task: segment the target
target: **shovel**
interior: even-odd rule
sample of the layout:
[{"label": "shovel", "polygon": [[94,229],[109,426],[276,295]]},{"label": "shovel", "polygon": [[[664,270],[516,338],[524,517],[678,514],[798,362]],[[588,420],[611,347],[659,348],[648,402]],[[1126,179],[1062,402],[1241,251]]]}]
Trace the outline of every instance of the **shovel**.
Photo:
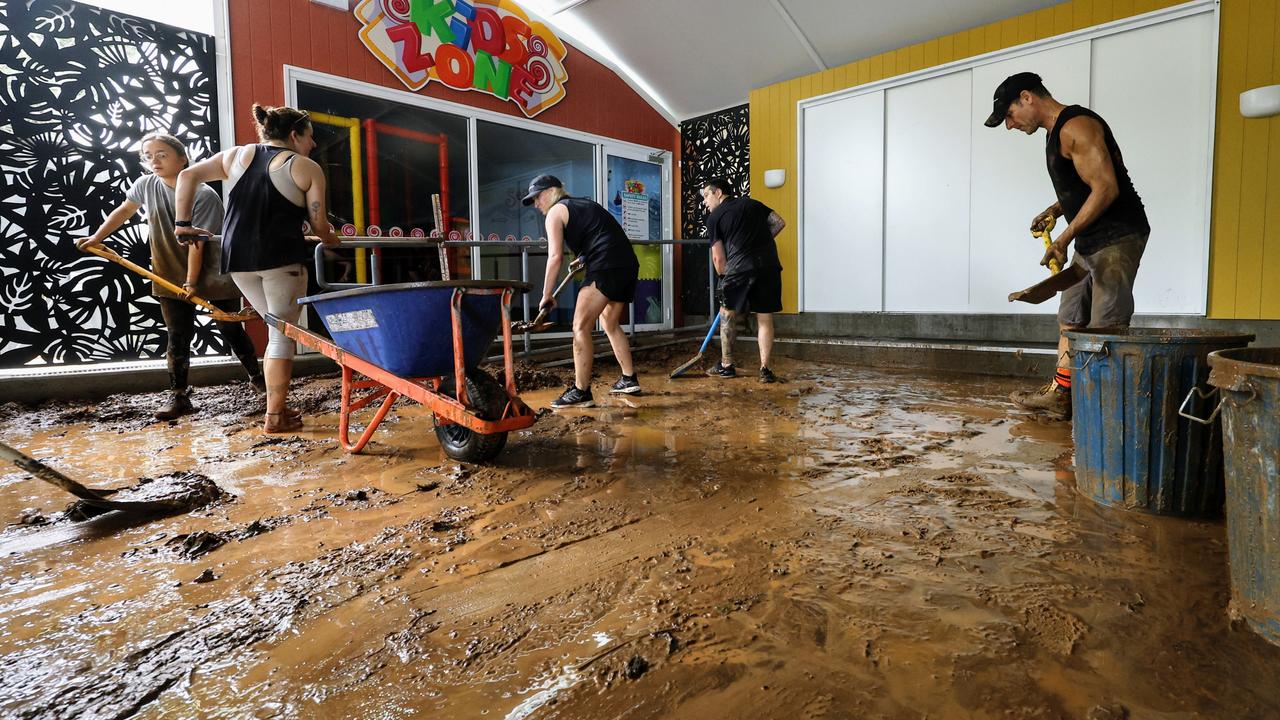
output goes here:
[{"label": "shovel", "polygon": [[148,500],[129,501],[125,500],[112,500],[106,497],[116,491],[102,491],[89,488],[73,480],[44,464],[5,444],[0,443],[0,459],[7,461],[36,478],[56,486],[80,499],[87,505],[107,511],[120,511],[138,513],[163,513],[186,512],[201,503],[193,502],[192,493],[185,493]]},{"label": "shovel", "polygon": [[[100,246],[87,246],[83,250],[119,264],[128,269],[151,280],[162,287],[180,296],[184,293],[183,289],[155,273],[128,260],[111,250]],[[222,322],[241,322],[257,318],[257,313],[251,308],[247,308],[237,313],[229,313],[218,308],[205,299],[193,295],[188,298],[190,302],[208,311],[214,320]]]},{"label": "shovel", "polygon": [[703,342],[697,354],[692,358],[672,371],[669,377],[674,378],[678,377],[696,364],[701,360],[706,349],[720,322],[720,314],[717,310],[715,317]]},{"label": "shovel", "polygon": [[[1024,289],[1008,295],[1008,302],[1022,301],[1031,304],[1040,304],[1060,292],[1069,288],[1087,276],[1087,271],[1073,263],[1064,269],[1059,269],[1057,259],[1051,259],[1049,265],[1051,274],[1049,278]],[[1051,232],[1055,223],[1054,217],[1048,217],[1043,230],[1033,230],[1032,235],[1043,240],[1046,250],[1051,246],[1052,240]]]},{"label": "shovel", "polygon": [[[551,326],[550,322],[545,320],[549,310],[544,308],[540,310],[536,317],[531,321],[516,321],[511,324],[511,331],[517,333],[533,333],[540,332]],[[557,297],[576,272],[584,268],[585,261],[580,257],[574,259],[569,266],[567,275],[559,284],[552,293],[552,297]]]}]

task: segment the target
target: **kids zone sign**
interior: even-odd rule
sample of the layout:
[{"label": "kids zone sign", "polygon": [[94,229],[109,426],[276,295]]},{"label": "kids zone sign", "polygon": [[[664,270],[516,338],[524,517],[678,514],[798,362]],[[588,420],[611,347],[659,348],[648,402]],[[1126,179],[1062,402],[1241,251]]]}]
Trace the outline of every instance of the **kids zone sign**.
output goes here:
[{"label": "kids zone sign", "polygon": [[527,117],[533,117],[560,101],[565,95],[566,72],[563,63],[567,48],[544,24],[532,22],[524,11],[509,0],[362,0],[353,12],[363,26],[358,35],[363,44],[411,90],[418,90],[435,80],[453,89],[483,92],[515,103]]}]

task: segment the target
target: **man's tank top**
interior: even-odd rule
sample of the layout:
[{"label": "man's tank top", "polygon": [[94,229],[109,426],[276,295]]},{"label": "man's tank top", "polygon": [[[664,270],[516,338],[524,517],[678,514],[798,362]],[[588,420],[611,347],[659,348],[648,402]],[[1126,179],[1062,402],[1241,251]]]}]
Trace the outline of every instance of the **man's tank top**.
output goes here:
[{"label": "man's tank top", "polygon": [[627,268],[639,268],[639,262],[620,224],[604,207],[589,199],[566,196],[556,203],[565,205],[570,213],[564,233],[566,243],[575,256],[582,257],[588,272],[610,269]]},{"label": "man's tank top", "polygon": [[1100,123],[1104,131],[1105,142],[1111,158],[1120,194],[1101,215],[1075,238],[1076,252],[1088,255],[1134,234],[1151,232],[1141,199],[1136,192],[1111,129],[1101,117],[1092,111],[1079,105],[1072,105],[1063,109],[1047,139],[1046,148],[1047,169],[1065,217],[1069,223],[1073,221],[1091,192],[1091,187],[1080,178],[1071,159],[1061,156],[1060,133],[1066,121],[1079,116],[1091,117]]},{"label": "man's tank top", "polygon": [[272,178],[272,174],[288,173],[293,158],[288,159],[273,172],[270,168],[272,160],[285,148],[268,145],[257,145],[253,159],[229,190],[222,242],[222,269],[224,273],[265,270],[307,261],[311,254],[310,246],[303,238],[302,224],[307,218],[306,208],[293,203],[280,192]]}]

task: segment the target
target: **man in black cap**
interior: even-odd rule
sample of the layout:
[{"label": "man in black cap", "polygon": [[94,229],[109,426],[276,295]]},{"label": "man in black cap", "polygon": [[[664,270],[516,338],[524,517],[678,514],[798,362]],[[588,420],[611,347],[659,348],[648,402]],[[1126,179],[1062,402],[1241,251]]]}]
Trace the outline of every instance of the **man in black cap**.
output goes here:
[{"label": "man in black cap", "polygon": [[573,321],[573,348],[575,383],[550,404],[553,408],[592,407],[594,402],[590,387],[594,350],[591,334],[599,318],[623,374],[610,390],[611,394],[637,394],[641,389],[636,377],[627,336],[620,323],[628,303],[634,299],[639,270],[639,262],[621,226],[607,210],[592,200],[569,196],[556,176],[542,174],[532,180],[522,204],[533,205],[546,216],[545,225],[548,248],[544,290],[539,309],[553,309],[556,303],[553,292],[558,280],[566,245],[585,265],[585,279],[578,291]]},{"label": "man in black cap", "polygon": [[[1141,199],[1135,190],[1111,129],[1099,115],[1079,105],[1066,106],[1054,99],[1035,73],[1023,72],[1007,77],[994,92],[993,111],[984,123],[988,127],[1004,126],[1030,135],[1041,129],[1047,130],[1046,157],[1048,172],[1058,200],[1032,220],[1031,231],[1041,231],[1050,220],[1064,215],[1069,224],[1043,255],[1042,266],[1055,259],[1064,268],[1069,245],[1075,241],[1074,263],[1089,273],[1083,279],[1062,293],[1058,315],[1060,330],[1126,331],[1134,312],[1133,285],[1150,229]],[[1065,335],[1060,335],[1058,365],[1053,381],[1038,391],[1017,391],[1010,397],[1018,406],[1068,419],[1071,414],[1071,374]]]},{"label": "man in black cap", "polygon": [[777,379],[770,367],[774,330],[772,314],[782,311],[781,266],[774,237],[786,226],[785,220],[769,207],[749,197],[736,197],[733,186],[722,177],[707,181],[700,191],[708,215],[706,225],[711,246],[713,266],[721,278],[721,360],[706,373],[714,377],[727,378],[736,377],[733,350],[737,335],[737,317],[754,311],[757,322],[757,341],[760,359],[759,378],[762,383],[774,383]]}]

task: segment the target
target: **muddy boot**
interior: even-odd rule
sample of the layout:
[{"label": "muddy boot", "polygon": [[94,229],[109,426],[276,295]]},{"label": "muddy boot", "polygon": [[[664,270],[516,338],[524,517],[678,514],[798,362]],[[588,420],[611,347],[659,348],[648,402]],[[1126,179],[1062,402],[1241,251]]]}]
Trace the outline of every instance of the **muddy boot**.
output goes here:
[{"label": "muddy boot", "polygon": [[176,390],[172,393],[170,402],[167,406],[155,412],[154,416],[157,420],[166,421],[174,420],[185,415],[192,413],[194,410],[189,398],[189,390]]},{"label": "muddy boot", "polygon": [[258,395],[266,395],[266,383],[265,378],[260,372],[259,374],[252,376],[249,380],[250,385]]},{"label": "muddy boot", "polygon": [[1011,400],[1020,408],[1064,420],[1071,418],[1071,397],[1070,392],[1051,382],[1035,391],[1015,391],[1010,396]]}]

